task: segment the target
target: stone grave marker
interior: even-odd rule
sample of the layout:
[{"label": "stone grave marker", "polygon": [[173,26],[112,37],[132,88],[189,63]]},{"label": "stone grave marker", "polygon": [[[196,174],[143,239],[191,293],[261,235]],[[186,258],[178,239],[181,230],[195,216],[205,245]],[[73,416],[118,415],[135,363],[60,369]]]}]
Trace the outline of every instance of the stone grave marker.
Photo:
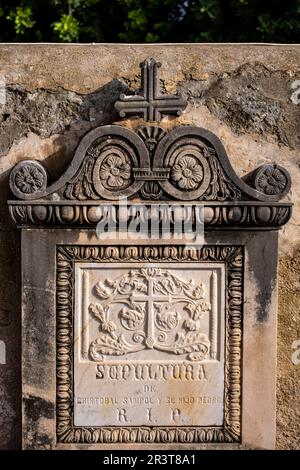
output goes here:
[{"label": "stone grave marker", "polygon": [[11,170],[10,185],[13,197],[8,202],[11,216],[22,231],[22,340],[23,448],[43,449],[106,448],[113,445],[123,448],[223,448],[274,448],[275,436],[276,332],[277,297],[276,282],[278,231],[291,217],[291,203],[278,202],[289,192],[291,182],[287,170],[275,164],[264,164],[242,179],[235,174],[221,141],[207,129],[182,124],[176,119],[165,121],[164,116],[181,114],[187,101],[179,95],[166,95],[160,90],[159,63],[149,58],[141,66],[141,92],[131,96],[123,96],[114,104],[121,117],[131,119],[93,129],[82,138],[69,165],[57,181],[49,182],[46,168],[35,159],[22,161]]}]

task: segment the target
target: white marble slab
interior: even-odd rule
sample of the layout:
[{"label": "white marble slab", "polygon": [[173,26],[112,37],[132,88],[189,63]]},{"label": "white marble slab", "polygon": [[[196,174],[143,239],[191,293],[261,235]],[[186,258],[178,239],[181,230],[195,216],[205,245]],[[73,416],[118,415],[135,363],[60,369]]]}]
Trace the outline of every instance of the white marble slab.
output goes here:
[{"label": "white marble slab", "polygon": [[224,419],[224,352],[225,330],[225,271],[223,263],[138,263],[78,263],[75,273],[74,390],[74,426],[222,426]]}]

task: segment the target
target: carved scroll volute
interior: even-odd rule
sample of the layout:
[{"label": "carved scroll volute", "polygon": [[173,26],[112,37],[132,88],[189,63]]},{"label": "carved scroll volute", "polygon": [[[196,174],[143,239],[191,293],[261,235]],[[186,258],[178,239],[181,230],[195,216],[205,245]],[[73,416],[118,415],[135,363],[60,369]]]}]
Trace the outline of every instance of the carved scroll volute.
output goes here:
[{"label": "carved scroll volute", "polygon": [[211,180],[211,169],[208,162],[209,150],[201,140],[185,135],[180,131],[187,128],[178,128],[170,133],[159,143],[154,156],[153,167],[166,167],[170,168],[170,178],[166,181],[160,181],[161,187],[171,196],[180,200],[189,200],[198,199],[206,192]]},{"label": "carved scroll volute", "polygon": [[170,178],[166,181],[161,181],[160,185],[168,195],[174,198],[187,201],[198,200],[216,201],[237,200],[241,200],[241,192],[239,183],[239,179],[235,174],[230,164],[224,148],[218,138],[213,134],[205,129],[189,126],[183,126],[173,130],[160,141],[155,153],[154,158],[153,166],[166,166],[170,168]]},{"label": "carved scroll volute", "polygon": [[193,200],[216,201],[249,201],[254,200],[262,202],[278,201],[287,194],[291,186],[291,179],[288,171],[276,164],[267,164],[258,168],[242,179],[238,177],[231,165],[225,149],[218,137],[206,129],[189,126],[182,126],[171,131],[159,142],[154,155],[153,167],[169,167],[171,176],[166,180],[162,180],[158,183],[168,195],[176,199],[189,201]]},{"label": "carved scroll volute", "polygon": [[46,197],[58,191],[63,191],[66,199],[82,200],[89,199],[95,200],[100,199],[117,200],[120,196],[128,197],[138,192],[143,185],[143,181],[136,179],[134,173],[134,168],[149,168],[150,164],[148,151],[142,139],[135,133],[125,128],[115,125],[98,127],[87,134],[81,141],[69,166],[63,175],[54,183],[47,187],[47,173],[43,166],[38,162],[26,160],[16,165],[10,175],[10,187],[13,194],[19,199],[27,201]]},{"label": "carved scroll volute", "polygon": [[74,159],[81,159],[84,163],[73,177],[68,185],[66,193],[68,198],[76,198],[75,189],[83,200],[89,198],[96,199],[101,198],[109,200],[116,200],[122,197],[129,197],[139,191],[144,182],[134,178],[134,168],[149,168],[150,164],[148,151],[142,139],[135,133],[125,128],[115,125],[97,128],[85,136],[76,151]]}]

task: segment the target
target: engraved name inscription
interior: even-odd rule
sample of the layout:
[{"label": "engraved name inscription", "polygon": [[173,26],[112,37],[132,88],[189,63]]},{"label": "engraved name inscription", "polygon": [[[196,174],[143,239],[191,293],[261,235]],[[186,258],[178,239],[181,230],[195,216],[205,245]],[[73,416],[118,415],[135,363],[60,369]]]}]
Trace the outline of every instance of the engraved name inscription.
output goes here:
[{"label": "engraved name inscription", "polygon": [[[117,401],[116,397],[103,397],[77,397],[77,405],[99,405],[122,404],[126,405],[129,404],[136,404],[140,405],[145,404],[149,404],[153,405],[157,403],[159,406],[162,402],[162,399],[158,397],[156,398],[147,396],[141,397],[123,397],[122,403]],[[181,397],[165,397],[165,404],[179,404],[177,405],[186,404],[192,404],[196,403],[201,404],[213,404],[222,402],[222,398],[214,396],[185,396]]]}]

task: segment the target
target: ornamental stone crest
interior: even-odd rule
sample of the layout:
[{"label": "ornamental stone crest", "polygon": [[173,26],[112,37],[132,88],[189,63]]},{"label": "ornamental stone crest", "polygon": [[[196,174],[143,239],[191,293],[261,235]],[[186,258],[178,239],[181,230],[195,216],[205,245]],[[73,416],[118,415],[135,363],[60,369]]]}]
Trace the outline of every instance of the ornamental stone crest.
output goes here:
[{"label": "ornamental stone crest", "polygon": [[186,100],[178,95],[165,95],[161,93],[158,72],[160,65],[153,59],[147,59],[141,66],[141,89],[136,95],[122,96],[115,104],[120,116],[142,116],[144,120],[135,130],[116,124],[98,127],[87,133],[79,143],[71,163],[57,181],[48,183],[47,173],[42,164],[33,160],[25,160],[15,166],[10,175],[10,188],[16,199],[9,201],[10,211],[13,218],[19,225],[78,225],[89,226],[97,224],[104,216],[99,203],[127,198],[130,201],[150,203],[160,200],[170,202],[175,201],[192,202],[192,211],[199,202],[204,206],[203,220],[207,228],[215,226],[279,227],[288,221],[291,214],[291,203],[278,203],[289,192],[291,181],[288,172],[278,164],[269,163],[261,166],[242,178],[238,177],[231,165],[225,149],[217,136],[206,129],[188,125],[182,125],[171,130],[165,129],[159,121],[163,114],[180,114],[186,105]]},{"label": "ornamental stone crest", "polygon": [[89,310],[99,323],[100,336],[90,344],[90,356],[95,362],[105,355],[113,355],[117,356],[146,349],[156,349],[160,351],[180,355],[191,361],[207,359],[210,353],[210,340],[201,328],[201,318],[211,311],[210,301],[205,300],[206,287],[203,283],[195,284],[192,280],[188,282],[165,269],[157,268],[142,268],[130,270],[128,274],[124,274],[113,280],[107,278],[103,282],[99,282],[95,285],[94,290],[99,302],[90,304]]}]

